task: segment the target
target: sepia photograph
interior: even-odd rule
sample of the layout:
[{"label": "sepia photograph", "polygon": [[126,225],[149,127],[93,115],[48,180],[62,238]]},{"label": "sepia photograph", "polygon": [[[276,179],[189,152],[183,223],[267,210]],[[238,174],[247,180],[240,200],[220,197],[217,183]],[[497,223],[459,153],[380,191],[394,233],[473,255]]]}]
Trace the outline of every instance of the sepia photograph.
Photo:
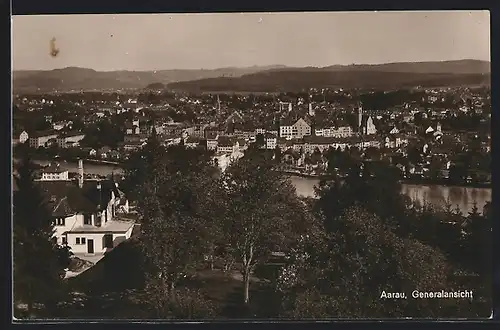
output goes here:
[{"label": "sepia photograph", "polygon": [[154,320],[161,321],[397,319],[402,318],[433,319],[489,318],[492,314],[492,241],[490,11],[400,11],[229,13],[12,15],[12,320]]}]

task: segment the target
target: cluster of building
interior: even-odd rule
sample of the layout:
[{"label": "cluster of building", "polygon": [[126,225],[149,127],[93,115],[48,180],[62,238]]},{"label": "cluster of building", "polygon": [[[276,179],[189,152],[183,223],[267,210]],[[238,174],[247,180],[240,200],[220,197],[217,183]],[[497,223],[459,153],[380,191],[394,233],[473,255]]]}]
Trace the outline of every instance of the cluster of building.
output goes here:
[{"label": "cluster of building", "polygon": [[46,148],[55,145],[60,148],[64,148],[77,147],[80,145],[80,141],[84,139],[85,135],[83,132],[73,131],[75,132],[64,132],[62,133],[56,130],[39,131],[31,133],[23,130],[19,132],[14,132],[12,143],[15,144],[28,142],[30,147],[35,149],[42,147]]},{"label": "cluster of building", "polygon": [[[47,114],[45,119],[52,123],[53,130],[41,132],[15,131],[14,143],[28,142],[30,146],[36,148],[54,145],[64,148],[75,147],[82,151],[81,157],[98,158],[109,161],[120,161],[127,158],[130,153],[144,146],[153,130],[164,145],[181,144],[191,148],[205,148],[214,152],[214,159],[225,164],[238,157],[252,143],[261,142],[261,148],[271,150],[278,148],[283,152],[291,150],[297,153],[312,154],[315,150],[324,151],[331,148],[344,149],[348,147],[369,148],[386,148],[396,152],[404,152],[404,146],[415,140],[439,141],[443,134],[438,123],[445,120],[450,127],[449,121],[462,113],[480,113],[479,109],[486,109],[480,120],[488,122],[489,92],[463,89],[412,90],[399,105],[381,109],[362,109],[359,100],[372,92],[342,90],[330,91],[330,101],[325,100],[326,92],[312,89],[304,95],[295,97],[289,93],[277,96],[269,95],[220,95],[183,95],[171,93],[163,98],[157,96],[157,102],[148,104],[148,97],[134,94],[126,95],[101,94],[97,99],[86,94],[65,96],[64,101],[81,108],[89,107],[84,111],[71,110],[63,113],[71,113],[73,117],[53,121],[52,114]],[[72,120],[83,120],[84,125],[106,121],[116,124],[123,134],[123,142],[120,134],[118,146],[93,146],[79,145],[84,133],[72,132]],[[40,107],[51,107],[53,103],[61,103],[64,99],[58,99],[54,102],[47,97],[34,102],[25,97],[19,100],[18,105],[25,108],[24,113],[36,113]],[[445,132],[459,140],[459,133],[449,129]],[[489,142],[482,137],[485,149],[489,150]],[[417,115],[426,121],[417,120]]]}]

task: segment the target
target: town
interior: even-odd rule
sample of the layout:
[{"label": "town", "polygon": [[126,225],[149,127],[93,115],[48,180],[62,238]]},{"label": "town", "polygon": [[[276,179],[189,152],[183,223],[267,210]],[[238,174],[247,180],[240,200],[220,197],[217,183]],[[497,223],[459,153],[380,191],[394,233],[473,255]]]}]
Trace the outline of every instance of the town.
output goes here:
[{"label": "town", "polygon": [[[483,39],[489,16],[483,12],[439,12],[275,13],[136,15],[17,16],[13,20],[14,56],[12,114],[12,153],[13,321],[18,322],[38,320],[147,320],[170,321],[379,319],[400,318],[489,318],[492,307],[492,262],[491,93],[489,49]],[[46,57],[31,57],[43,51],[33,40],[33,30],[49,42]],[[96,54],[81,46],[90,40],[102,50]],[[150,37],[159,27],[181,32]],[[451,35],[460,25],[476,33]],[[335,34],[335,42],[315,42],[331,38],[340,25],[345,32]]]},{"label": "town", "polygon": [[156,90],[148,90],[133,94],[119,93],[86,93],[27,95],[16,95],[15,101],[13,142],[16,148],[28,147],[41,157],[75,161],[80,158],[105,162],[119,163],[145,144],[153,129],[164,145],[183,144],[188,147],[203,148],[213,151],[213,157],[222,169],[239,156],[252,143],[258,143],[259,147],[274,153],[278,160],[287,166],[288,171],[301,175],[320,176],[328,168],[329,153],[333,150],[357,149],[364,160],[388,159],[401,170],[402,179],[482,185],[490,185],[491,105],[489,88],[446,88],[403,90],[386,92],[331,90],[265,95],[214,94],[194,95]]}]

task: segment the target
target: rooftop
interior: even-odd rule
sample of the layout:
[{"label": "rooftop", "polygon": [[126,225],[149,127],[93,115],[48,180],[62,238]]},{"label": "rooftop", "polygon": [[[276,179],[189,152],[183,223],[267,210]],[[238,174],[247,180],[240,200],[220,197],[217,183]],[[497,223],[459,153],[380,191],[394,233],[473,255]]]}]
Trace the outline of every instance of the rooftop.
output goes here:
[{"label": "rooftop", "polygon": [[67,172],[67,169],[64,169],[59,166],[61,165],[57,163],[53,163],[48,166],[42,169],[42,173],[60,173]]},{"label": "rooftop", "polygon": [[110,220],[100,227],[89,225],[85,225],[71,229],[68,233],[105,233],[109,232],[118,233],[122,233],[127,232],[130,228],[134,226],[134,222],[130,221]]}]

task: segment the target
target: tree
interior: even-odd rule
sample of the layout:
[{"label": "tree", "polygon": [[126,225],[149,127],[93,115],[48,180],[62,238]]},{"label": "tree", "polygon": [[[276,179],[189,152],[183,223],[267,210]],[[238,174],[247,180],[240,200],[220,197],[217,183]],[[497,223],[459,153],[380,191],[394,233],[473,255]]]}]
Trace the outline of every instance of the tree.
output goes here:
[{"label": "tree", "polygon": [[131,154],[129,158],[124,165],[125,178],[124,182],[124,186],[131,198],[138,198],[142,187],[142,183],[146,182],[149,176],[153,175],[158,167],[161,165],[162,160],[165,156],[166,152],[165,148],[161,145],[156,134],[154,129],[146,144],[142,149]]},{"label": "tree", "polygon": [[[210,165],[210,158],[205,151],[194,149],[187,149],[182,146],[170,146],[159,159],[150,159],[155,155],[145,152],[154,146],[150,145],[143,150],[142,169],[149,169],[144,181],[138,185],[139,211],[142,216],[141,235],[141,245],[146,258],[146,271],[149,275],[146,290],[152,290],[150,302],[158,312],[157,316],[166,317],[166,307],[177,299],[176,285],[180,279],[193,273],[197,266],[203,263],[204,255],[214,256],[215,244],[220,242],[219,225],[222,211],[218,204],[220,200],[221,190],[218,181],[217,169]],[[165,299],[166,294],[169,298],[161,304],[156,299]],[[159,297],[156,290],[163,292]]]},{"label": "tree", "polygon": [[435,180],[441,178],[441,171],[444,167],[444,165],[440,158],[433,156],[430,162],[428,175],[431,179]]},{"label": "tree", "polygon": [[260,133],[256,135],[256,138],[255,145],[259,148],[265,147],[265,135]]},{"label": "tree", "polygon": [[17,174],[14,179],[19,190],[14,193],[13,211],[14,269],[14,301],[27,304],[29,316],[35,314],[34,308],[36,304],[43,304],[46,313],[50,314],[55,312],[54,310],[62,292],[62,279],[65,274],[64,270],[67,266],[69,254],[66,249],[60,249],[53,239],[54,229],[52,215],[44,196],[34,181],[34,165],[28,156],[24,156],[17,168]]},{"label": "tree", "polygon": [[355,205],[347,210],[335,220],[338,224],[337,231],[327,236],[326,244],[311,251],[312,255],[307,260],[308,268],[298,285],[288,291],[289,300],[284,315],[291,317],[359,317],[438,316],[443,305],[430,300],[404,299],[385,299],[382,293],[395,292],[409,294],[417,288],[427,288],[424,290],[440,290],[446,288],[447,265],[444,256],[434,249],[415,240],[398,238],[378,217]]},{"label": "tree", "polygon": [[225,231],[227,235],[226,241],[230,243],[236,253],[237,261],[241,263],[241,271],[243,278],[244,303],[249,304],[249,290],[250,276],[256,265],[266,260],[272,251],[282,251],[286,249],[289,232],[300,232],[304,227],[303,207],[302,203],[297,197],[293,188],[288,180],[273,168],[273,164],[264,157],[258,154],[252,154],[230,165],[223,176],[228,195],[228,209]]},{"label": "tree", "polygon": [[282,152],[280,147],[278,146],[276,146],[274,150],[274,155],[276,163],[281,163],[283,157],[282,156]]},{"label": "tree", "polygon": [[489,251],[491,250],[491,238],[492,224],[490,221],[490,217],[480,214],[477,204],[474,202],[473,206],[466,219],[465,231],[467,236],[467,251],[468,263],[471,269],[472,270],[480,274],[489,274],[491,271],[491,260]]},{"label": "tree", "polygon": [[[346,177],[343,180],[335,179],[322,185],[317,193],[320,198],[317,205],[317,209],[321,211],[325,216],[325,228],[330,232],[334,232],[336,225],[334,219],[344,212],[347,208],[359,202],[363,207],[377,215],[387,224],[399,229],[405,228],[403,220],[408,223],[411,220],[407,219],[407,212],[409,205],[407,198],[401,194],[401,185],[399,181],[400,174],[398,169],[383,162],[372,162],[363,164],[355,161],[346,156],[345,162],[353,164],[349,167]],[[390,209],[386,205],[391,205]]]},{"label": "tree", "polygon": [[[147,269],[151,279],[155,279],[154,284],[159,289],[163,289],[166,294],[170,296],[171,300],[175,299],[175,287],[177,282],[185,275],[192,270],[196,263],[201,260],[202,251],[199,243],[193,235],[188,235],[189,232],[199,232],[198,223],[194,217],[188,217],[177,212],[167,215],[163,211],[159,201],[154,194],[154,192],[150,192],[150,196],[144,205],[149,207],[142,211],[146,220],[141,227],[141,240],[143,249],[148,267]],[[155,277],[159,277],[157,281]]]}]

